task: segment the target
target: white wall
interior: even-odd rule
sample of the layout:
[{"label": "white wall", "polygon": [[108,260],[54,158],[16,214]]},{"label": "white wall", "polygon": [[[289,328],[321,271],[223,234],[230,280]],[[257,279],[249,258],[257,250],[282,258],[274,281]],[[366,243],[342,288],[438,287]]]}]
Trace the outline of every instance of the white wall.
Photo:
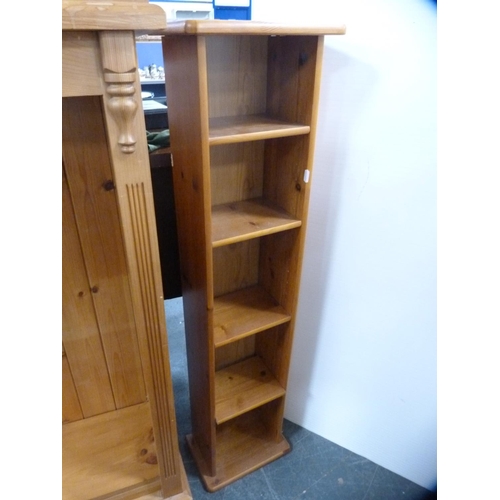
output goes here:
[{"label": "white wall", "polygon": [[286,412],[286,418],[425,487],[432,488],[436,481],[436,9],[434,2],[420,0],[309,0],[294,10],[285,11],[293,2],[278,0],[253,0],[252,19],[320,23],[346,23],[347,35],[326,37],[317,140],[307,241]]}]

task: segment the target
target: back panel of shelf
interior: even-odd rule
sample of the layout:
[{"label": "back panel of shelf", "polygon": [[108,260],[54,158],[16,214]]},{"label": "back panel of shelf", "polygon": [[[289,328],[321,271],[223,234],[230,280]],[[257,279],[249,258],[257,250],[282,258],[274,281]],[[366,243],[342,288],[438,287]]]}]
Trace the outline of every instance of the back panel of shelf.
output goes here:
[{"label": "back panel of shelf", "polygon": [[206,37],[208,104],[209,118],[213,118],[257,115],[264,114],[270,117],[288,122],[310,126],[315,120],[315,103],[313,97],[319,86],[317,60],[321,37],[313,36],[268,36],[224,35]]},{"label": "back panel of shelf", "polygon": [[213,118],[233,116],[246,116],[266,113],[267,74],[267,37],[235,35],[231,36],[214,36],[206,37],[208,104],[209,117]]},{"label": "back panel of shelf", "polygon": [[289,352],[291,345],[291,322],[286,322],[279,325],[242,339],[216,348],[215,353],[215,367],[217,371],[226,369],[230,366],[243,362],[251,357],[258,356],[284,389],[286,389],[289,358]]},{"label": "back panel of shelf", "polygon": [[215,299],[235,291],[258,285],[262,288],[290,314],[294,311],[294,298],[297,292],[299,263],[297,259],[300,254],[301,228],[300,228],[213,249],[214,289]]}]

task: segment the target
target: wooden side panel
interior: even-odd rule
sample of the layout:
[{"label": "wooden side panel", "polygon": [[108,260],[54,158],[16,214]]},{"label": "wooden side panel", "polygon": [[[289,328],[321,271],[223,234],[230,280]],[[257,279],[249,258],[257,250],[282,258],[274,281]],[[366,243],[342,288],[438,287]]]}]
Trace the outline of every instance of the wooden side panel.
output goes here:
[{"label": "wooden side panel", "polygon": [[296,309],[300,276],[300,262],[298,259],[301,248],[301,236],[302,228],[275,234],[261,239],[260,274],[259,282],[284,308],[292,314],[292,321],[293,323]]},{"label": "wooden side panel", "polygon": [[[63,499],[68,500],[87,500],[108,494],[114,493],[132,486],[141,485],[158,478],[158,470],[156,448],[151,423],[151,414],[149,402],[64,425],[62,437],[63,446],[62,453],[62,481]],[[87,435],[87,440],[81,437]]]},{"label": "wooden side panel", "polygon": [[169,497],[183,493],[182,470],[178,445],[174,403],[170,369],[160,262],[151,177],[144,115],[142,111],[135,45],[134,31],[99,31],[99,38],[105,85],[103,105],[113,176],[115,183],[127,265],[131,287],[132,301],[148,397],[151,408],[152,424],[156,444],[161,485],[164,496]]},{"label": "wooden side panel", "polygon": [[164,38],[163,46],[166,74],[166,93],[176,105],[169,109],[170,132],[172,141],[173,171],[183,290],[183,301],[186,312],[185,324],[190,390],[193,436],[209,475],[215,475],[214,374],[214,352],[212,335],[213,323],[213,299],[209,163],[207,86],[205,38],[173,36]]},{"label": "wooden side panel", "polygon": [[[288,311],[292,313],[291,322],[275,328],[258,336],[256,350],[273,372],[282,386],[286,389],[289,369],[295,322],[295,313],[297,305],[300,279],[301,257],[303,246],[303,227],[295,230],[280,233],[262,239],[261,246],[260,273],[260,282],[275,299]],[[269,423],[271,431],[278,441],[281,435],[284,404],[280,404],[276,411],[272,413],[272,419]]]},{"label": "wooden side panel", "polygon": [[275,443],[281,443],[284,439],[282,432],[285,402],[285,398],[283,397],[259,408],[260,417],[262,421],[266,423],[268,435],[270,440],[274,440]]},{"label": "wooden side panel", "polygon": [[63,329],[62,338],[81,406],[83,415],[87,417],[114,410],[115,406],[105,358],[103,350],[86,271],[72,205],[65,175],[63,173],[62,196],[62,228],[63,232],[62,251],[62,325]]},{"label": "wooden side panel", "polygon": [[83,419],[83,414],[80,405],[67,358],[65,353],[63,353],[62,360],[62,422],[65,423]]},{"label": "wooden side panel", "polygon": [[211,36],[206,38],[207,44],[208,89],[210,97],[209,106],[209,118],[242,115],[250,115],[264,113],[266,108],[267,37],[239,36]]},{"label": "wooden side panel", "polygon": [[291,338],[292,330],[289,322],[260,333],[256,337],[256,347],[255,351],[264,361],[266,365],[271,371],[282,387],[286,388],[289,368],[290,354],[290,350],[292,345]]},{"label": "wooden side panel", "polygon": [[110,164],[100,97],[80,97],[63,100],[63,153],[68,180],[91,290],[117,409],[146,401],[146,396],[128,276],[113,177]]},{"label": "wooden side panel", "polygon": [[266,175],[264,183],[264,197],[273,202],[298,219],[303,220],[306,200],[309,194],[309,184],[304,182],[304,173],[308,166],[309,135],[305,136],[274,139],[267,142],[265,152],[265,167]]}]

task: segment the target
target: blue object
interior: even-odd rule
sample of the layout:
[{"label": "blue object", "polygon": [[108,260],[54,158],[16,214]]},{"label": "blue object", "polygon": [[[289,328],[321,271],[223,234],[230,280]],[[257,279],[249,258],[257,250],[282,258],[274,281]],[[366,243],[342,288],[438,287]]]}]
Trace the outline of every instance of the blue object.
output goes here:
[{"label": "blue object", "polygon": [[214,7],[214,19],[239,20],[251,20],[251,11],[250,7]]},{"label": "blue object", "polygon": [[153,64],[164,67],[163,55],[162,50],[162,46],[161,42],[136,42],[136,48],[138,63],[139,68],[143,69],[145,66],[149,66]]}]

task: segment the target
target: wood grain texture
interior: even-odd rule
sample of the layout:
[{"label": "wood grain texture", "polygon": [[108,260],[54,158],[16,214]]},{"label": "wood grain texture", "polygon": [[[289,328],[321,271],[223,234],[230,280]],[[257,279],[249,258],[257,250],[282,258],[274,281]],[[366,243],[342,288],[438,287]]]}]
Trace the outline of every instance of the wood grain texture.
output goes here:
[{"label": "wood grain texture", "polygon": [[[285,138],[267,141],[265,153],[265,169],[267,175],[264,181],[264,196],[276,203],[302,221],[302,228],[284,233],[280,233],[261,239],[259,282],[287,311],[296,311],[299,291],[307,223],[307,216],[311,184],[314,180],[314,150],[322,64],[324,37],[295,37],[288,43],[283,39],[273,39],[270,43],[269,59],[277,61],[270,73],[268,92],[268,111],[288,119],[297,119],[312,125],[309,136]],[[258,336],[256,351],[272,369],[281,384],[286,388],[295,326],[295,314],[289,323],[276,327],[274,335]],[[305,184],[303,174],[306,168],[311,173],[309,182]],[[286,102],[296,102],[297,106],[290,108]],[[278,412],[281,419],[284,411],[283,405]],[[295,72],[291,72],[295,60]]]},{"label": "wood grain texture", "polygon": [[83,419],[83,415],[71,372],[67,358],[65,353],[63,353],[62,360],[62,422],[65,423]]},{"label": "wood grain texture", "polygon": [[300,227],[301,221],[294,218],[277,206],[261,198],[260,199],[248,200],[217,206],[212,209],[212,243],[214,248],[219,246],[231,244],[246,240],[271,234],[278,232]]},{"label": "wood grain texture", "polygon": [[315,125],[313,121],[313,110],[316,104],[314,93],[319,87],[319,81],[317,81],[318,62],[318,45],[322,46],[322,38],[314,36],[295,36],[290,38],[274,37],[269,40],[268,64],[269,70],[267,92],[267,106],[266,111],[269,115],[287,122]]},{"label": "wood grain texture", "polygon": [[[164,56],[166,63],[180,61],[167,81],[174,167],[177,171],[176,198],[179,208],[178,229],[182,235],[181,252],[197,274],[187,267],[184,278],[186,294],[198,294],[203,300],[184,299],[185,317],[197,318],[186,331],[188,342],[188,361],[194,421],[203,422],[187,439],[207,490],[215,491],[287,452],[290,448],[281,435],[284,404],[300,278],[310,186],[304,179],[305,170],[312,171],[323,40],[324,34],[343,34],[344,26],[318,28],[248,22],[187,22],[169,24],[164,32]],[[272,374],[271,390],[258,379]],[[212,242],[213,255],[206,246]],[[214,431],[213,421],[219,422]]]},{"label": "wood grain texture", "polygon": [[158,421],[156,431],[158,438],[159,453],[162,457],[162,471],[165,478],[178,478],[180,481],[177,448],[175,439],[176,433],[176,425],[173,413],[173,394],[171,384],[171,376],[168,364],[168,351],[163,303],[159,298],[158,287],[160,280],[157,272],[155,273],[151,260],[153,251],[152,243],[149,238],[149,228],[144,185],[127,185],[127,199],[130,209],[130,231],[135,241],[135,250],[138,266],[138,286],[136,290],[140,295],[144,313],[145,328],[144,333],[146,337],[143,341],[147,344],[147,353],[154,391],[151,391],[155,414]]},{"label": "wood grain texture", "polygon": [[[286,120],[295,120],[311,125],[311,133],[306,137],[285,138],[266,142],[265,167],[267,174],[264,184],[264,197],[274,202],[299,219],[307,219],[302,215],[307,213],[311,183],[313,179],[313,163],[321,72],[321,67],[324,39],[320,37],[301,36],[285,41],[280,38],[270,40],[268,60],[276,62],[270,69],[267,100],[268,113]],[[304,171],[309,170],[309,182],[304,182]],[[291,106],[292,101],[295,105]]]},{"label": "wood grain texture", "polygon": [[214,374],[214,352],[212,336],[207,333],[212,330],[213,290],[211,235],[210,185],[208,133],[208,112],[206,58],[206,47],[204,38],[165,37],[163,41],[163,53],[166,71],[166,91],[174,105],[169,111],[173,172],[182,281],[186,336],[193,436],[203,457],[207,474],[215,473],[215,439],[213,378]]},{"label": "wood grain texture", "polygon": [[215,349],[215,371],[220,370],[234,364],[249,358],[256,354],[256,335],[250,335],[220,346]]},{"label": "wood grain texture", "polygon": [[159,493],[159,498],[163,499],[163,495],[161,493],[161,484],[159,478],[155,478],[150,480],[115,491],[109,494],[101,495],[92,499],[93,500],[138,500],[143,498],[147,498],[156,500],[155,496]]},{"label": "wood grain texture", "polygon": [[[85,224],[81,225],[80,231],[97,231],[104,241],[110,241],[101,232],[121,233],[122,239],[115,242],[124,257],[121,261],[126,269],[137,342],[140,354],[140,370],[148,397],[147,435],[140,439],[139,457],[134,458],[143,464],[155,465],[155,475],[150,477],[126,459],[120,464],[120,453],[96,461],[88,460],[92,468],[89,481],[83,457],[74,457],[73,468],[62,467],[69,473],[71,494],[80,495],[79,481],[83,481],[82,491],[92,486],[93,477],[106,485],[100,495],[96,490],[84,498],[127,500],[161,489],[163,498],[191,498],[187,481],[183,480],[183,469],[179,454],[170,370],[154,209],[144,117],[140,99],[134,99],[140,92],[140,82],[136,72],[135,39],[134,30],[92,33],[93,40],[98,40],[98,53],[90,57],[84,41],[78,45],[82,32],[74,33],[71,59],[79,71],[64,63],[62,72],[81,76],[82,84],[70,90],[85,96],[99,95],[99,99],[84,97],[99,105],[90,104],[91,118],[82,121],[77,112],[75,119],[81,123],[72,132],[78,145],[72,149],[78,152],[76,160],[87,164],[85,169],[76,168],[72,186],[75,190],[75,200],[88,199],[88,204],[82,203]],[[127,439],[137,431],[142,417],[132,417],[132,432],[127,431],[127,422],[120,417],[141,404],[97,415],[115,423],[104,434],[118,436],[117,451],[127,448]],[[100,425],[93,426],[93,417],[64,425],[65,432],[72,435],[72,450],[99,441]],[[85,64],[101,65],[98,76],[102,88],[99,92],[85,84]],[[114,213],[110,215],[103,197],[114,197]],[[121,138],[125,133],[136,140],[131,149]],[[96,214],[98,224],[87,227],[88,214]],[[122,278],[122,269],[113,268],[117,273],[109,279],[120,282]],[[97,295],[103,290],[97,285],[91,285],[92,294]],[[104,175],[97,185],[93,182],[108,168],[111,175]],[[135,112],[125,109],[133,100],[137,106]],[[104,129],[104,139],[94,140],[94,134],[100,135]],[[119,95],[125,89],[127,97],[124,101]],[[70,361],[70,349],[65,341],[66,352]],[[116,248],[106,248],[113,256]],[[134,2],[128,2],[128,8],[133,10]],[[132,480],[136,471],[140,481]],[[103,324],[109,320],[108,314]],[[105,82],[107,91],[103,92]]]},{"label": "wood grain texture", "polygon": [[184,21],[173,21],[168,23],[166,29],[155,32],[159,34],[216,35],[224,34],[229,35],[239,34],[246,35],[342,35],[346,33],[346,28],[344,24],[330,25],[296,25],[272,22],[225,20],[186,20]]},{"label": "wood grain texture", "polygon": [[62,97],[70,97],[86,95],[102,95],[103,91],[102,69],[99,63],[100,58],[98,38],[95,32],[63,32],[62,37]]},{"label": "wood grain texture", "polygon": [[246,336],[254,334],[280,324],[290,321],[291,317],[277,302],[259,286],[244,289],[216,298],[214,310],[214,341],[216,348]]},{"label": "wood grain texture", "polygon": [[262,358],[264,362],[272,372],[282,387],[286,389],[287,385],[290,357],[289,353],[292,345],[293,333],[292,322],[287,322],[276,326],[256,336],[255,354]]},{"label": "wood grain texture", "polygon": [[62,336],[66,354],[84,417],[89,417],[114,410],[115,405],[105,357],[85,265],[71,199],[65,175],[63,175],[62,192],[62,231],[63,235],[62,246]]},{"label": "wood grain texture", "polygon": [[147,0],[115,0],[111,2],[92,2],[77,0],[62,0],[62,30],[144,30],[161,29],[166,26],[166,19],[164,11],[160,7],[149,4]]},{"label": "wood grain texture", "polygon": [[193,498],[191,494],[187,477],[184,469],[181,470],[182,476],[183,492],[166,497],[165,497],[161,491],[161,484],[158,478],[143,483],[139,485],[130,487],[110,495],[106,495],[92,499],[93,500],[165,500],[166,498],[169,500],[192,500]]},{"label": "wood grain texture", "polygon": [[[168,496],[168,500],[191,500],[194,498],[191,494],[188,479],[183,467],[181,471],[182,479],[182,491],[181,493]],[[134,497],[135,500],[164,500],[165,498],[161,491],[157,489],[157,491],[144,495],[138,497]],[[130,500],[127,498],[113,498],[109,500]]]},{"label": "wood grain texture", "polygon": [[146,394],[138,343],[127,268],[113,176],[109,159],[104,121],[95,118],[103,115],[99,98],[94,97],[63,99],[63,156],[83,253],[95,310],[116,406],[120,408],[137,404],[146,400]]},{"label": "wood grain texture", "polygon": [[[156,442],[161,484],[164,495],[171,496],[182,492],[181,465],[178,446],[173,394],[169,361],[161,273],[153,196],[144,117],[139,99],[137,112],[128,117],[131,131],[136,140],[133,150],[124,149],[120,137],[123,132],[123,125],[113,111],[114,94],[106,92],[103,97],[103,106],[108,136],[109,151],[116,190],[127,264],[131,286],[132,302],[137,329],[142,364],[152,415],[152,426]],[[106,82],[128,82],[131,74],[130,68],[136,68],[134,31],[100,32],[99,37]],[[133,70],[134,96],[140,96],[140,85],[138,74]]]},{"label": "wood grain texture", "polygon": [[292,216],[300,220],[306,219],[305,214],[306,201],[309,195],[310,184],[304,181],[304,174],[306,169],[312,172],[312,164],[308,163],[308,155],[310,138],[305,136],[276,139],[266,142],[264,168],[266,175],[264,180],[263,197],[280,207]]},{"label": "wood grain texture", "polygon": [[[64,425],[62,439],[62,459],[63,473],[62,478],[63,496],[64,500],[86,500],[112,493],[158,478],[158,469],[156,453],[151,424],[151,415],[149,402],[134,406]],[[92,439],[81,439],[82,435],[91,436]]]},{"label": "wood grain texture", "polygon": [[258,283],[258,275],[259,253],[260,243],[259,239],[252,239],[238,243],[214,248],[213,253],[214,285],[214,298]]},{"label": "wood grain texture", "polygon": [[210,148],[211,198],[212,206],[249,199],[262,197],[263,189],[264,141],[256,141],[216,146]]},{"label": "wood grain texture", "polygon": [[297,259],[300,253],[300,246],[303,229],[299,229],[278,233],[261,239],[259,266],[259,284],[288,311],[295,311],[298,291],[300,263]]},{"label": "wood grain texture", "polygon": [[216,372],[215,381],[216,407],[215,417],[218,425],[280,397],[284,396],[285,390],[278,382],[269,369],[257,355],[251,358],[225,368]]},{"label": "wood grain texture", "polygon": [[109,115],[114,121],[118,135],[117,142],[122,152],[129,155],[135,151],[137,139],[136,135],[138,131],[135,126],[134,119],[140,106],[139,94],[136,89],[137,71],[137,61],[134,52],[129,51],[130,41],[130,32],[124,31],[114,32],[100,31],[99,37],[102,65],[107,97],[105,101]]},{"label": "wood grain texture", "polygon": [[266,109],[267,38],[263,37],[254,38],[245,36],[213,36],[205,38],[207,50],[207,80],[209,100],[209,115],[211,120],[223,117],[231,117],[264,114]]},{"label": "wood grain texture", "polygon": [[[281,436],[277,441],[272,436],[272,432],[266,425],[271,418],[259,408],[218,426],[217,433],[217,474],[210,476],[202,473],[202,481],[210,492],[218,491],[234,481],[259,468],[277,459],[290,451],[290,444]],[[193,439],[188,435],[188,443],[198,466],[203,470],[200,454]]]},{"label": "wood grain texture", "polygon": [[246,141],[253,141],[262,140],[279,137],[283,137],[308,134],[310,130],[310,126],[299,123],[288,122],[263,115],[249,115],[247,116],[210,118],[210,129],[209,142],[211,146],[222,144],[238,143]]}]

